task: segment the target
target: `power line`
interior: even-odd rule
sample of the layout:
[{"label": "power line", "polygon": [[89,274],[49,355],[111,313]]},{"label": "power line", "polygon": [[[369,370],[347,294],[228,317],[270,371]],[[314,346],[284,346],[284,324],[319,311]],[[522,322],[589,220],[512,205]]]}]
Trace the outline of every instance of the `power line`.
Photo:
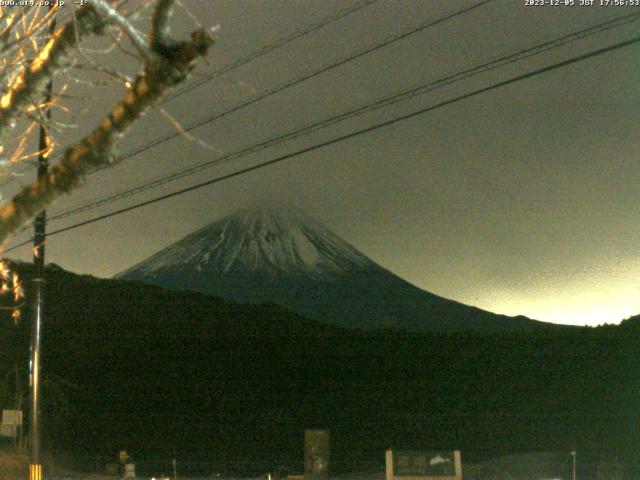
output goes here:
[{"label": "power line", "polygon": [[161,177],[133,188],[118,192],[93,202],[51,216],[49,220],[57,220],[81,213],[143,192],[197,173],[205,169],[231,161],[316,131],[346,120],[432,91],[492,70],[554,49],[612,28],[616,28],[640,19],[640,12],[619,17],[586,28],[498,58],[466,69],[456,73],[380,99],[293,131],[250,146],[229,154],[188,167],[172,174]]},{"label": "power line", "polygon": [[[174,92],[159,102],[157,106],[162,105],[175,98],[191,91],[207,82],[224,75],[284,46],[298,39],[338,21],[377,2],[379,0],[359,0],[351,5],[340,10],[316,22],[307,25],[247,55],[210,73],[203,78]],[[15,180],[14,176],[0,183],[3,186],[8,184]],[[58,154],[53,158],[59,158],[62,154]],[[64,20],[73,15],[70,15],[62,20]],[[134,155],[141,152],[131,154]]]},{"label": "power line", "polygon": [[[252,97],[208,118],[180,130],[165,135],[143,145],[117,158],[117,163],[137,155],[156,146],[202,126],[224,117],[297,85],[385,47],[420,32],[467,13],[496,0],[482,0],[477,3],[433,20],[427,20],[418,26],[405,31],[368,46],[319,69]],[[88,176],[98,172],[108,167],[103,167],[88,172]],[[13,181],[13,177],[0,185],[5,185]],[[185,89],[181,94],[187,93]],[[59,158],[60,154],[55,157]]]},{"label": "power line", "polygon": [[[349,55],[293,80],[261,93],[187,127],[160,137],[121,156],[115,161],[119,162],[128,159],[167,141],[180,136],[185,132],[191,131],[256,103],[341,66],[410,36],[467,13],[494,0],[483,0],[475,4],[461,9],[434,20],[429,20],[412,29],[385,39],[355,52]],[[92,174],[109,167],[104,167],[88,172]]]},{"label": "power line", "polygon": [[273,43],[263,47],[236,61],[210,73],[203,78],[175,91],[160,102],[162,104],[191,91],[200,86],[214,79],[232,71],[292,42],[297,39],[337,21],[378,1],[379,0],[360,0],[352,5],[305,27],[277,40]]},{"label": "power line", "polygon": [[[284,161],[334,144],[372,132],[470,98],[485,93],[570,65],[619,49],[635,44],[640,42],[640,35],[628,40],[606,47],[514,77],[473,91],[389,120],[296,151],[250,167],[203,182],[142,202],[66,227],[48,233],[47,237],[68,231],[109,218],[208,186],[264,168]],[[6,253],[19,247],[29,242],[24,242],[4,251]]]},{"label": "power line", "polygon": [[[434,20],[427,20],[418,26],[387,38],[381,41],[366,47],[328,65],[321,67],[320,69],[288,82],[271,90],[266,91],[236,105],[180,130],[158,138],[144,145],[117,158],[116,162],[120,162],[144,152],[149,149],[200,127],[278,93],[347,63],[415,34],[467,13],[495,0],[483,0],[472,5],[440,17]],[[108,167],[105,167],[90,171],[88,175],[96,173]]]},{"label": "power line", "polygon": [[[225,156],[199,164],[134,188],[120,192],[102,199],[51,217],[50,220],[56,220],[80,213],[159,186],[198,172],[202,170],[249,154],[328,126],[348,118],[365,113],[402,100],[413,97],[483,72],[539,54],[612,28],[616,28],[637,20],[640,13],[635,13],[621,16],[560,37],[470,68],[444,78],[405,91],[352,110],[278,137],[276,137]],[[188,131],[198,126],[200,122],[186,129]],[[24,227],[18,234],[29,228]]]}]

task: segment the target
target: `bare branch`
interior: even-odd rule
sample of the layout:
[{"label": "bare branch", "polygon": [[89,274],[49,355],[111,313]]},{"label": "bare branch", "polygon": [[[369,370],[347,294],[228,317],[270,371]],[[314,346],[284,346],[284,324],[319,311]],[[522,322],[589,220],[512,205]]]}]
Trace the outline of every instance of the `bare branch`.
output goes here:
[{"label": "bare branch", "polygon": [[140,56],[145,60],[149,60],[150,50],[149,46],[144,38],[137,30],[129,20],[123,16],[114,8],[104,0],[92,0],[92,6],[108,23],[112,23],[118,26],[129,38],[132,44]]},{"label": "bare branch", "polygon": [[24,68],[7,91],[0,99],[0,136],[24,106],[31,102],[31,99],[42,93],[54,73],[60,69],[62,64],[67,57],[69,49],[75,44],[76,35],[82,36],[90,32],[100,32],[105,24],[92,8],[83,7],[77,15],[77,21],[68,23],[53,34],[51,39],[41,50],[38,55],[28,68]]},{"label": "bare branch", "polygon": [[183,136],[188,140],[195,143],[208,150],[223,153],[222,150],[216,148],[210,145],[203,140],[189,133],[180,123],[177,119],[166,110],[164,108],[160,108],[161,114],[166,117],[173,127]]},{"label": "bare branch", "polygon": [[110,34],[111,38],[114,40],[114,44],[118,49],[120,51],[128,56],[137,60],[139,60],[139,56],[138,58],[134,53],[130,51],[122,45],[121,40],[118,36],[113,36],[115,35]]},{"label": "bare branch", "polygon": [[[109,166],[115,162],[112,152],[114,146],[132,124],[148,109],[155,104],[172,88],[184,81],[195,65],[195,61],[206,54],[214,40],[204,29],[194,31],[190,41],[176,42],[162,45],[162,51],[151,61],[145,62],[143,70],[137,77],[134,84],[107,117],[103,118],[96,129],[84,138],[81,142],[66,150],[62,160],[52,168],[48,175],[26,187],[9,202],[0,212],[0,243],[2,243],[23,224],[63,194],[79,187],[88,171],[100,167]],[[157,35],[163,22],[154,22],[150,36]],[[165,9],[170,7],[171,0],[159,0],[159,4],[165,5]],[[59,33],[53,40],[61,38]],[[70,42],[74,41],[72,31]]]},{"label": "bare branch", "polygon": [[90,64],[75,64],[73,69],[80,70],[85,70],[94,71],[98,72],[111,79],[117,80],[123,83],[126,87],[130,87],[132,83],[132,79],[116,70],[105,67],[94,62],[87,56],[81,51],[81,53],[86,60]]},{"label": "bare branch", "polygon": [[150,35],[150,41],[152,50],[156,52],[161,52],[163,48],[169,45],[169,20],[172,13],[173,7],[175,0],[158,0],[152,18],[152,25]]},{"label": "bare branch", "polygon": [[[119,80],[123,80],[126,86],[129,87],[131,83],[131,80],[127,78],[122,78],[117,72],[107,68],[99,65],[92,60],[85,52],[84,48],[82,47],[80,39],[77,34],[78,28],[76,28],[76,47],[80,55],[89,63],[89,67],[93,70],[99,71],[111,78],[115,78]],[[71,14],[74,23],[77,23],[77,19],[73,10]],[[81,69],[83,65],[76,64],[73,68]],[[101,5],[98,1],[94,5]],[[100,13],[100,8],[95,9]],[[124,22],[128,23],[125,18]]]},{"label": "bare branch", "polygon": [[7,20],[7,24],[0,34],[0,44],[4,46],[8,42],[10,34],[12,33],[14,26],[20,22],[25,13],[25,9],[19,12],[19,13],[11,15]]}]

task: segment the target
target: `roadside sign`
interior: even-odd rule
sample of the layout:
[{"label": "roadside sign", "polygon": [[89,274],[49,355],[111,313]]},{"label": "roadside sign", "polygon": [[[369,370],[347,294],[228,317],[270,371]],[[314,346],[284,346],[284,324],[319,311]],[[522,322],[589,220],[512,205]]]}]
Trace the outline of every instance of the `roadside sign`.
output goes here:
[{"label": "roadside sign", "polygon": [[328,430],[309,430],[305,430],[304,447],[304,475],[306,480],[328,480],[329,474],[330,438]]},{"label": "roadside sign", "polygon": [[386,455],[386,480],[462,480],[462,475],[461,460],[460,451],[397,451],[387,450]]},{"label": "roadside sign", "polygon": [[16,438],[17,436],[17,426],[15,425],[1,424],[0,427],[0,436],[5,437]]},{"label": "roadside sign", "polygon": [[3,409],[2,416],[2,424],[18,426],[22,425],[23,421],[22,411],[20,410]]},{"label": "roadside sign", "polygon": [[127,480],[132,480],[136,478],[135,471],[135,464],[131,463],[129,463],[125,465],[124,479]]}]

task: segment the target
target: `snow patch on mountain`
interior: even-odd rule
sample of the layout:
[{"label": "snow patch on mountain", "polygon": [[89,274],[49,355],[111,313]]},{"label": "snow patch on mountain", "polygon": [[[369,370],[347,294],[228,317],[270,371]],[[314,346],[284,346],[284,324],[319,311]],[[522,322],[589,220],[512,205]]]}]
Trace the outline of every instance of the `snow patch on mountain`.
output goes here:
[{"label": "snow patch on mountain", "polygon": [[521,317],[509,318],[462,304],[420,289],[381,267],[341,239],[325,226],[296,209],[279,206],[245,209],[213,222],[117,276],[126,280],[138,280],[176,290],[190,290],[242,302],[267,302],[280,305],[310,319],[350,328],[394,328],[412,330],[499,330],[517,328],[537,328],[545,324]]},{"label": "snow patch on mountain", "polygon": [[317,276],[347,272],[381,268],[326,227],[297,209],[289,207],[268,207],[260,206],[239,211],[204,227],[119,275],[153,276],[167,271],[194,271],[206,273],[261,273],[273,275],[284,274],[309,274]]}]

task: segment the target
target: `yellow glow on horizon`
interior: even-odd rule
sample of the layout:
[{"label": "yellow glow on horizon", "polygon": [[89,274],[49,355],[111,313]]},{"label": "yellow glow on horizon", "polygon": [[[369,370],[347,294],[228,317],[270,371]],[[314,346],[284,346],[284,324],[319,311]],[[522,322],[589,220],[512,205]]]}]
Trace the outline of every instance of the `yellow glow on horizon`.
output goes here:
[{"label": "yellow glow on horizon", "polygon": [[400,276],[407,279],[422,289],[450,299],[495,313],[511,316],[520,315],[546,322],[583,326],[596,326],[606,324],[618,324],[627,318],[640,314],[640,271],[636,258],[628,254],[594,255],[576,260],[571,258],[540,261],[508,262],[500,258],[492,262],[469,264],[464,258],[458,264],[447,262],[420,265],[413,271],[405,265],[405,271],[400,271]]},{"label": "yellow glow on horizon", "polygon": [[508,297],[500,295],[495,297],[489,302],[482,302],[478,306],[496,313],[500,313],[512,316],[521,315],[543,321],[564,324],[597,326],[605,323],[612,324],[617,324],[626,318],[640,313],[640,289],[636,286],[619,286],[603,287],[589,291],[588,289],[577,291],[569,286],[564,289],[559,289],[555,293],[549,292],[545,295],[533,295],[529,297],[518,295],[513,292]]}]

